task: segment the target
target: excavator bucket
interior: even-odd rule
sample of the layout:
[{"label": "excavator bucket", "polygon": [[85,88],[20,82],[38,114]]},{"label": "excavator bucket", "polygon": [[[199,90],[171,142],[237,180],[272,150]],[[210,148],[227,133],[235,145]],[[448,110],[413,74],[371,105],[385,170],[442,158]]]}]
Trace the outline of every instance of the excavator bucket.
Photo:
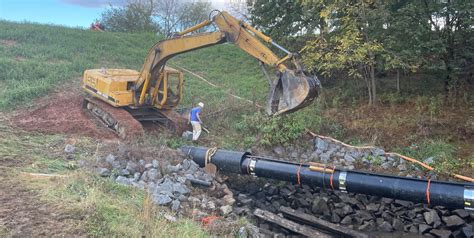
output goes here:
[{"label": "excavator bucket", "polygon": [[272,116],[288,113],[298,110],[306,106],[314,100],[319,95],[320,89],[320,82],[316,76],[307,75],[302,71],[298,72],[288,69],[280,73],[278,80],[274,80],[271,85],[267,105],[267,113]]}]

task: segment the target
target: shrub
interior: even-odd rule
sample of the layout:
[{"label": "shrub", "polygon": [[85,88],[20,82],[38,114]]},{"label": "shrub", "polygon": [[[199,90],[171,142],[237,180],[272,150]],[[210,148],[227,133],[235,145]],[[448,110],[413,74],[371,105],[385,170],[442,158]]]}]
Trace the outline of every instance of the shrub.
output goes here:
[{"label": "shrub", "polygon": [[293,115],[288,115],[276,117],[268,117],[260,113],[254,113],[256,114],[245,115],[242,121],[236,124],[236,129],[246,134],[253,134],[258,135],[256,140],[246,137],[244,141],[245,146],[255,143],[259,143],[265,146],[269,146],[277,144],[281,144],[285,145],[301,136],[304,132],[306,126],[303,122]]}]

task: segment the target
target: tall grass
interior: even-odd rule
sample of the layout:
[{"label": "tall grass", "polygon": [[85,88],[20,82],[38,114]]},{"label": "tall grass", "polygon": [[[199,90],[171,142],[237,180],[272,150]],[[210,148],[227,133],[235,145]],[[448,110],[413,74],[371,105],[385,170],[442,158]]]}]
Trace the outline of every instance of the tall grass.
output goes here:
[{"label": "tall grass", "polygon": [[84,70],[89,68],[114,67],[139,69],[147,50],[156,41],[157,37],[151,34],[139,34],[135,35],[119,33],[101,33],[85,30],[62,27],[26,23],[22,24],[4,21],[0,21],[0,43],[0,65],[0,110],[26,103],[31,103],[32,99],[44,95],[53,88],[59,87],[69,80],[79,80]]}]

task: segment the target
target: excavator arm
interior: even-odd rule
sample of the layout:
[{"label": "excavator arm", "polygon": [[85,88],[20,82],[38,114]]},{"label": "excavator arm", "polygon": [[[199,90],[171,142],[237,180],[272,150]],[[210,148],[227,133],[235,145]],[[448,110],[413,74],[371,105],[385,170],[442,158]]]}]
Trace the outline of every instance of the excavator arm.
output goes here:
[{"label": "excavator arm", "polygon": [[[319,80],[315,77],[306,73],[302,68],[297,58],[297,54],[293,54],[277,44],[270,38],[246,23],[238,20],[226,12],[217,11],[217,14],[210,19],[176,34],[171,38],[166,39],[159,42],[150,49],[143,65],[138,79],[134,86],[135,94],[140,96],[134,100],[137,106],[143,105],[147,91],[159,78],[165,67],[167,61],[174,56],[190,51],[223,43],[228,42],[232,43],[247,53],[265,64],[273,67],[278,71],[276,80],[271,80],[266,110],[269,115],[275,115],[292,112],[301,108],[309,104],[319,94],[320,84]],[[280,58],[261,42],[258,38],[265,42],[272,44],[286,53],[286,57]],[[218,31],[198,34],[188,34],[213,23],[218,29]],[[294,65],[288,65],[289,61]]]}]

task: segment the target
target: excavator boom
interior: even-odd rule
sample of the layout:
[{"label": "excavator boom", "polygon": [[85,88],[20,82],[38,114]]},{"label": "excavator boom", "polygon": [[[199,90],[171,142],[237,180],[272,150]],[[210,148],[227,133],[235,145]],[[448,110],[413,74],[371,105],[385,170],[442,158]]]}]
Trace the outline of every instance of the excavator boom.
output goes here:
[{"label": "excavator boom", "polygon": [[[227,42],[232,43],[247,53],[261,62],[274,68],[278,71],[276,80],[270,80],[269,86],[270,86],[266,110],[269,115],[278,115],[295,111],[309,104],[312,100],[318,96],[320,85],[319,80],[315,77],[304,72],[297,58],[298,54],[290,52],[272,41],[272,39],[255,29],[247,23],[238,20],[226,12],[214,10],[218,13],[213,16],[211,20],[207,20],[197,25],[178,33],[172,37],[161,41],[156,44],[150,50],[143,66],[138,80],[135,85],[136,95],[140,95],[137,101],[137,106],[143,105],[147,90],[149,86],[148,82],[156,81],[168,60],[173,56],[197,49]],[[219,29],[216,32],[186,35],[213,23]],[[284,51],[287,55],[280,59],[276,54],[261,42],[261,40],[271,44]],[[294,65],[288,65],[289,61]]]}]

